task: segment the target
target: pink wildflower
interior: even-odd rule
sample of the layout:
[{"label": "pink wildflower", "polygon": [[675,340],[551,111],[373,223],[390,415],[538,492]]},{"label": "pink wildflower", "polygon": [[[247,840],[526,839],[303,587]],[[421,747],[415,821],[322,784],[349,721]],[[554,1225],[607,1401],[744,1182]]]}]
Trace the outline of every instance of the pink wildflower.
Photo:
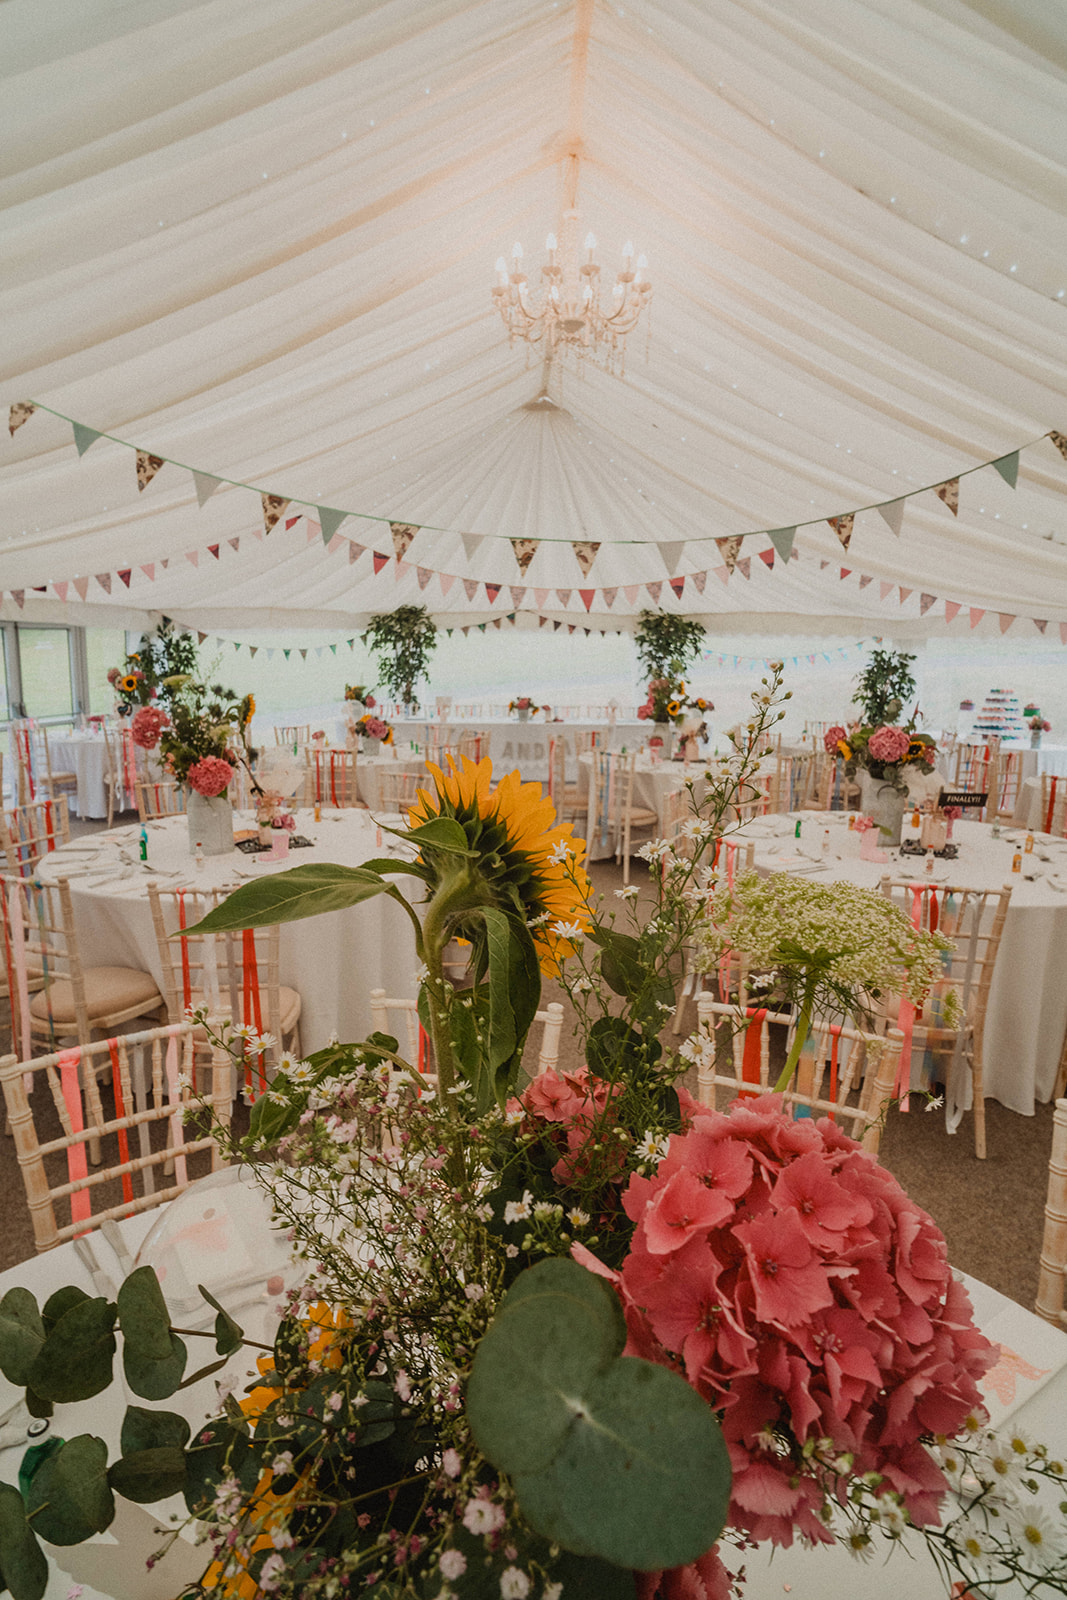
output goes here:
[{"label": "pink wildflower", "polygon": [[907,752],[911,736],[904,730],[896,726],[884,725],[874,731],[869,738],[867,748],[870,756],[880,762],[894,763],[903,759]]},{"label": "pink wildflower", "polygon": [[219,795],[226,789],[234,774],[234,769],[230,764],[218,757],[206,756],[189,768],[188,775],[188,782],[195,791],[205,797],[214,797]]}]

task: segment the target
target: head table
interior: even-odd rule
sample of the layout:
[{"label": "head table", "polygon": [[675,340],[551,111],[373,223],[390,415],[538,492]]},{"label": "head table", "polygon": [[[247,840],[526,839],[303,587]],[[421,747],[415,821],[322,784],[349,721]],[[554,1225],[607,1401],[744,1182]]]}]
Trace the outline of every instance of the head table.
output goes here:
[{"label": "head table", "polygon": [[[352,868],[401,846],[363,810],[326,811],[318,824],[309,810],[296,812],[296,833],[313,841],[313,848],[292,849],[284,861],[234,851],[206,859],[199,870],[190,853],[187,819],[182,815],[148,823],[148,865],[138,861],[139,825],[84,836],[42,858],[38,868],[41,879],[52,884],[65,874],[70,880],[75,920],[83,961],[121,965],[150,972],[159,985],[163,978],[152,922],[147,883],[153,878],[161,889],[231,888],[303,864],[328,861]],[[322,1048],[334,1032],[343,1040],[360,1040],[371,1031],[369,991],[384,986],[392,995],[413,996],[417,993],[415,952],[409,920],[399,906],[383,895],[349,909],[281,926],[280,981],[298,991],[302,999],[301,1042],[305,1052]],[[251,818],[237,813],[236,824],[251,825]],[[399,876],[401,886],[414,880]]]},{"label": "head table", "polygon": [[[934,882],[976,889],[997,889],[1009,882],[1014,889],[993,977],[984,1035],[984,1082],[986,1096],[1023,1115],[1033,1116],[1035,1100],[1051,1100],[1067,1024],[1067,841],[1038,835],[1033,854],[1023,857],[1025,875],[1012,873],[1013,857],[1024,836],[1011,828],[996,839],[989,824],[961,821],[953,829],[960,853],[955,861],[935,860]],[[925,881],[924,859],[887,849],[884,863],[859,859],[860,836],[849,830],[846,813],[811,812],[756,818],[732,837],[754,843],[756,869],[801,874],[815,882],[843,881],[875,890],[882,875]],[[965,1110],[971,1103],[968,1073],[961,1103]],[[823,854],[823,840],[829,831],[829,850]]]},{"label": "head table", "polygon": [[[958,1273],[972,1298],[977,1324],[1002,1350],[1000,1363],[981,1381],[993,1426],[1010,1424],[1061,1455],[1067,1452],[1067,1335],[981,1282]],[[147,1556],[159,1548],[163,1518],[116,1495],[117,1518],[108,1532],[83,1545],[49,1549],[51,1571],[45,1600],[67,1600],[72,1579],[83,1585],[81,1600],[170,1600],[201,1573],[207,1556],[184,1536],[175,1541],[166,1557],[150,1572],[144,1567]],[[886,1562],[881,1552],[859,1575],[856,1564],[841,1549],[775,1549],[768,1545],[726,1555],[729,1567],[746,1566],[746,1600],[779,1600],[791,1591],[800,1600],[852,1600],[859,1593],[867,1600],[947,1600],[944,1585],[920,1540],[911,1539]],[[0,1273],[0,1296],[18,1284],[31,1290],[41,1304],[59,1286],[73,1283],[89,1294],[115,1293],[105,1281],[96,1283],[71,1242]],[[117,1454],[121,1421],[128,1397],[120,1377],[112,1388],[89,1400],[58,1407],[51,1429],[64,1439],[88,1432],[108,1442],[110,1458]],[[213,1382],[206,1380],[164,1402],[165,1408],[179,1410],[194,1425],[211,1414]],[[130,1264],[123,1265],[107,1241],[98,1232],[88,1236],[99,1269],[117,1285]],[[160,1212],[148,1212],[119,1224],[124,1247],[132,1258]],[[267,1332],[249,1323],[246,1309],[213,1278],[210,1252],[198,1265],[224,1305],[228,1302],[251,1334],[263,1338]],[[27,1444],[16,1436],[7,1449],[0,1447],[0,1480],[14,1483]],[[240,1393],[252,1364],[248,1352],[238,1351],[229,1362]],[[12,1405],[20,1393],[0,1375],[0,1411]],[[189,1209],[199,1186],[195,1185],[175,1205]],[[1010,1600],[1022,1592],[1015,1586],[996,1591]],[[182,1514],[185,1508],[177,1497],[163,1506]]]}]

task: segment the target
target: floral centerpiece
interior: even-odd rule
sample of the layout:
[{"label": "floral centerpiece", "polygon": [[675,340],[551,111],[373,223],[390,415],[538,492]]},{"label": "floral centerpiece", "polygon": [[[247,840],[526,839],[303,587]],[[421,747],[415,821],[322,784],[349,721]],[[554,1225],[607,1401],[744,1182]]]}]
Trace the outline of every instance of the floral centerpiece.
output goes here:
[{"label": "floral centerpiece", "polygon": [[363,705],[369,710],[375,708],[376,700],[368,687],[361,684],[355,685],[346,685],[344,691],[344,698],[346,702],[355,702]]},{"label": "floral centerpiece", "polygon": [[516,713],[520,720],[525,720],[543,710],[547,712],[550,708],[546,706],[542,706],[534,702],[530,696],[522,695],[510,701],[508,707],[509,714]]},{"label": "floral centerpiece", "polygon": [[[435,770],[408,817],[404,856],[330,871],[330,909],[384,893],[406,913],[425,976],[419,1008],[432,1045],[435,1081],[423,1077],[385,1034],[291,1059],[253,1106],[248,1134],[228,1143],[266,1185],[310,1275],[284,1304],[277,1334],[240,1399],[228,1378],[212,1416],[193,1430],[166,1402],[186,1379],[188,1329],[175,1330],[151,1269],[131,1273],[114,1304],[64,1289],[41,1311],[26,1291],[12,1290],[0,1313],[0,1366],[39,1409],[103,1390],[111,1380],[118,1322],[128,1389],[154,1406],[129,1406],[116,1461],[89,1435],[66,1439],[21,1492],[4,1489],[0,1566],[28,1600],[44,1592],[38,1536],[74,1544],[111,1524],[115,1492],[142,1501],[181,1493],[206,1542],[201,1593],[244,1599],[329,1600],[360,1593],[382,1600],[721,1600],[734,1590],[736,1557],[755,1542],[837,1541],[859,1556],[924,1538],[941,1567],[975,1583],[985,1568],[1063,1592],[1057,1525],[1034,1506],[1041,1483],[1063,1498],[1067,1475],[1041,1448],[987,1438],[976,1381],[994,1357],[947,1265],[943,1238],[886,1173],[830,1122],[794,1121],[774,1095],[740,1102],[721,1114],[693,1104],[660,1040],[682,955],[706,915],[708,872],[775,706],[776,676],[756,709],[748,746],[713,766],[682,843],[645,846],[653,914],[639,916],[634,885],[615,912],[592,905],[578,841],[534,785],[510,772],[494,789],[489,762]],[[560,974],[580,1017],[585,1066],[525,1079],[524,1045],[540,999],[540,969]],[[202,925],[223,931],[305,915],[322,869],[300,868],[241,888]],[[242,1330],[209,1295],[215,1318],[207,1375],[242,1348]],[[471,940],[471,988],[455,991],[444,976],[443,951],[455,935]],[[421,918],[391,879],[413,875],[426,893]]]},{"label": "floral centerpiece", "polygon": [[393,743],[393,726],[384,719],[369,712],[357,720],[349,722],[349,727],[353,733],[367,740],[389,743]]},{"label": "floral centerpiece", "polygon": [[107,680],[116,694],[116,708],[118,715],[123,717],[132,715],[138,707],[147,707],[156,698],[158,691],[155,685],[150,681],[141,665],[140,653],[132,652],[127,655],[122,667],[112,667],[107,674]]},{"label": "floral centerpiece", "polygon": [[116,693],[118,715],[124,717],[133,715],[137,708],[151,706],[158,699],[169,705],[169,682],[178,677],[196,674],[197,648],[192,636],[180,630],[165,617],[155,631],[142,635],[136,651],[127,653],[121,665],[108,670],[107,680]]},{"label": "floral centerpiece", "polygon": [[1028,717],[1027,722],[1032,734],[1036,734],[1040,735],[1041,733],[1051,731],[1051,723],[1041,715],[1039,710],[1033,715]]},{"label": "floral centerpiece", "polygon": [[[160,686],[166,689],[170,708],[169,716],[150,706],[135,713],[131,725],[131,736],[144,749],[160,748],[165,768],[186,788],[191,848],[201,847],[205,854],[223,854],[233,847],[232,810],[225,796],[239,763],[251,770],[255,754],[248,740],[249,725],[256,706],[252,694],[239,695],[217,684],[209,686],[184,675],[177,675]],[[263,791],[252,775],[253,790],[258,796]]]}]

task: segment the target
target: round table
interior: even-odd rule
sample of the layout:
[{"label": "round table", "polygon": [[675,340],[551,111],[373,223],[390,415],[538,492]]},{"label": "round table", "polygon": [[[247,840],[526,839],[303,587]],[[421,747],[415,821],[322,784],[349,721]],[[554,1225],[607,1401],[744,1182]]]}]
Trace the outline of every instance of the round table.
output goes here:
[{"label": "round table", "polygon": [[[313,848],[292,850],[287,858],[277,861],[236,851],[206,859],[199,871],[190,855],[187,820],[183,815],[148,823],[148,867],[138,861],[139,826],[134,825],[84,837],[43,857],[38,868],[42,880],[52,883],[65,874],[70,880],[76,928],[84,962],[125,966],[150,972],[158,985],[163,983],[147,889],[151,877],[164,889],[231,887],[305,863],[331,862],[350,867],[403,846],[379,829],[369,813],[356,809],[325,813],[318,824],[309,810],[296,813],[297,833],[313,841]],[[302,999],[301,1044],[307,1053],[322,1048],[333,1033],[345,1041],[359,1041],[371,1031],[369,992],[385,986],[391,995],[411,998],[417,994],[417,963],[409,918],[388,896],[378,896],[350,909],[281,926],[280,981],[298,991]],[[237,826],[254,826],[250,815],[234,818]],[[415,880],[397,875],[401,887]]]},{"label": "round table", "polygon": [[75,772],[77,779],[77,794],[71,809],[83,818],[104,818],[108,814],[106,782],[108,771],[107,747],[102,734],[73,732],[60,737],[49,737],[49,750],[53,771]]},{"label": "round table", "polygon": [[[955,862],[936,860],[935,881],[980,889],[996,889],[1011,882],[1013,893],[992,982],[984,1034],[984,1083],[986,1096],[1022,1115],[1033,1116],[1035,1102],[1051,1100],[1067,1025],[1067,841],[1038,834],[1033,855],[1024,858],[1025,876],[1012,874],[1012,858],[1024,835],[1009,828],[996,840],[989,824],[960,821],[953,830],[961,851]],[[801,873],[816,882],[845,881],[875,890],[882,875],[925,877],[923,859],[889,850],[883,863],[859,859],[859,836],[847,829],[847,817],[843,813],[811,812],[755,819],[732,837],[754,843],[757,870]],[[822,855],[823,833],[829,829],[830,855]],[[966,1076],[964,1107],[970,1105],[970,1077]],[[802,823],[800,840],[794,834],[798,815]]]}]

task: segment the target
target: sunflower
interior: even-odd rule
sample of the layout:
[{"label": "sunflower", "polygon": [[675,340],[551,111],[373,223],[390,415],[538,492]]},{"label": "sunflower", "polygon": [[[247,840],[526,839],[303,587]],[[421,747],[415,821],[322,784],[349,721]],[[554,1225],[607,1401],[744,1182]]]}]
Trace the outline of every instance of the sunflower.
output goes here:
[{"label": "sunflower", "polygon": [[138,678],[133,673],[119,678],[117,687],[121,692],[129,694],[136,691],[138,684]]},{"label": "sunflower", "polygon": [[[494,901],[502,910],[523,915],[530,929],[543,973],[557,974],[561,960],[574,951],[574,942],[553,930],[559,923],[583,928],[588,922],[589,881],[582,863],[586,842],[573,836],[572,824],[557,824],[554,807],[537,783],[522,783],[520,772],[512,771],[491,792],[492,762],[488,758],[476,763],[463,756],[461,768],[450,755],[448,774],[431,762],[426,765],[434,780],[434,790],[419,789],[417,802],[408,814],[408,826],[415,827],[439,815],[456,818],[465,829],[470,847],[478,852],[480,874]],[[454,930],[469,938],[475,929],[465,927]]]},{"label": "sunflower", "polygon": [[912,737],[909,741],[905,757],[906,760],[913,759],[921,759],[925,757],[927,753],[928,747],[926,743],[922,738],[916,737]]},{"label": "sunflower", "polygon": [[253,694],[250,691],[245,697],[246,707],[243,720],[245,725],[250,723],[256,711],[256,702]]},{"label": "sunflower", "polygon": [[677,700],[671,700],[667,706],[667,715],[672,718],[680,715],[681,709],[681,703]]},{"label": "sunflower", "polygon": [[844,740],[837,741],[837,751],[847,760],[851,759],[852,755],[852,750],[850,745]]}]

